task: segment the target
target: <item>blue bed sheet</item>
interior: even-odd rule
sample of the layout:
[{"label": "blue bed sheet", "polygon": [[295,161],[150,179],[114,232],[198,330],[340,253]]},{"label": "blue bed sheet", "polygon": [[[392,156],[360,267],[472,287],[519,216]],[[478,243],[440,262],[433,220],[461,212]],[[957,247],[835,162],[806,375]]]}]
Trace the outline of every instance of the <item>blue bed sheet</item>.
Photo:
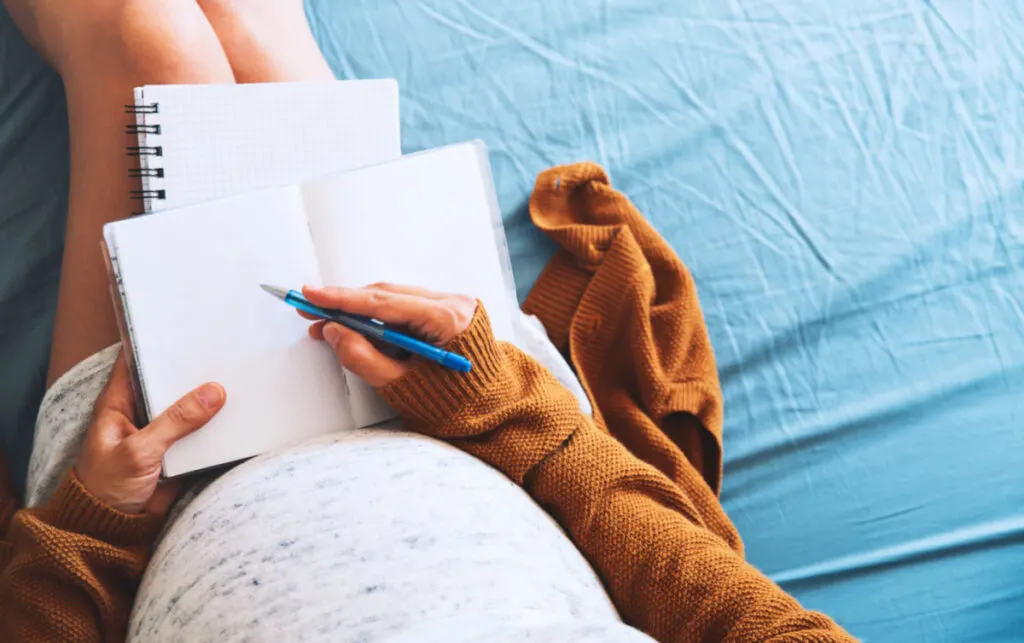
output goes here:
[{"label": "blue bed sheet", "polygon": [[64,232],[68,183],[68,128],[63,91],[59,77],[40,60],[21,37],[0,4],[0,449],[7,456],[18,484],[23,481],[31,448],[35,416],[44,388]]},{"label": "blue bed sheet", "polygon": [[[1024,271],[1024,109],[1019,98],[1024,80],[1023,15],[1020,3],[946,0],[604,1],[387,0],[341,3],[322,0],[307,6],[316,35],[339,78],[396,77],[401,81],[404,149],[414,151],[480,136],[491,151],[521,296],[525,294],[553,248],[529,223],[524,206],[537,173],[548,166],[585,159],[599,161],[675,247],[695,276],[718,360],[726,401],[724,504],[745,538],[749,559],[812,608],[822,609],[866,641],[1024,641]],[[0,46],[0,303],[0,419],[25,421],[27,405],[9,389],[40,369],[52,295],[62,196],[51,186],[66,180],[65,139],[51,76],[17,68],[27,57],[5,39]],[[43,296],[12,307],[12,295],[42,285]]]}]

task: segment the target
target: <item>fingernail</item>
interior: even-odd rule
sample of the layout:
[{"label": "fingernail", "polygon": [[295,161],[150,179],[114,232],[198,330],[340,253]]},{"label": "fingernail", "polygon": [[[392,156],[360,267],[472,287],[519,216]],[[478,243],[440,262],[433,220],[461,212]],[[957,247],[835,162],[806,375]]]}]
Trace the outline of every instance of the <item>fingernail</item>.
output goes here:
[{"label": "fingernail", "polygon": [[337,349],[337,345],[341,335],[340,327],[336,324],[330,323],[324,326],[323,331],[323,335],[325,339],[333,349]]},{"label": "fingernail", "polygon": [[218,407],[223,400],[223,389],[218,385],[212,383],[203,385],[197,392],[197,398],[204,407],[208,409],[214,409]]}]

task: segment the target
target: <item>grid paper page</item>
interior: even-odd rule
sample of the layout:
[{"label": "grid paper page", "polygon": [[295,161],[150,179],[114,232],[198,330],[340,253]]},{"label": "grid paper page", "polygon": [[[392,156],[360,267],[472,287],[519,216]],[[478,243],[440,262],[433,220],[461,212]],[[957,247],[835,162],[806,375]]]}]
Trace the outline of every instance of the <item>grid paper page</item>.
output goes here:
[{"label": "grid paper page", "polygon": [[136,106],[157,104],[158,113],[137,115],[137,125],[159,126],[159,133],[139,133],[139,146],[159,147],[162,155],[140,157],[144,168],[162,171],[163,177],[143,177],[143,189],[163,191],[165,199],[145,199],[145,212],[166,210],[255,190],[298,183],[329,173],[348,170],[398,158],[401,153],[398,87],[393,79],[301,83],[146,86],[135,90]]}]

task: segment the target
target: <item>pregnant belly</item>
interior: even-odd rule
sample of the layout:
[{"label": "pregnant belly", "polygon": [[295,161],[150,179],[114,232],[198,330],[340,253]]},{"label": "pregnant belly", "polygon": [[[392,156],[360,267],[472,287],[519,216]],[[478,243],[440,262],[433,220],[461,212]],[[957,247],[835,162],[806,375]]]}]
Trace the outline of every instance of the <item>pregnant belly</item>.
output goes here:
[{"label": "pregnant belly", "polygon": [[175,518],[155,552],[138,594],[129,629],[131,641],[216,640],[220,643],[245,640],[377,640],[395,634],[435,629],[446,621],[537,626],[569,622],[613,622],[618,618],[594,572],[560,529],[522,490],[485,464],[445,444],[416,435],[383,429],[369,429],[345,433],[242,464],[212,483]]}]

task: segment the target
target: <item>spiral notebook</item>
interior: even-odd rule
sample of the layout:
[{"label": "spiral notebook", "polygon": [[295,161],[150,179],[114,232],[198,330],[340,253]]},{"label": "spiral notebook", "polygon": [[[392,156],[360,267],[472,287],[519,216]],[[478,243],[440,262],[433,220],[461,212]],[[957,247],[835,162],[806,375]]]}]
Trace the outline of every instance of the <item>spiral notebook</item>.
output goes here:
[{"label": "spiral notebook", "polygon": [[136,120],[126,131],[137,140],[129,142],[128,154],[139,157],[139,166],[131,175],[141,179],[141,190],[133,192],[142,212],[166,210],[251,191],[296,183],[320,176],[395,159],[401,154],[398,84],[393,79],[324,82],[223,85],[166,85],[137,87],[134,105],[126,106],[126,112]]},{"label": "spiral notebook", "polygon": [[484,300],[498,339],[513,340],[514,284],[486,149],[475,141],[412,155],[381,164],[291,185],[108,224],[103,233],[119,316],[143,409],[152,418],[197,384],[210,380],[222,383],[228,392],[227,406],[206,427],[173,445],[164,458],[164,475],[174,476],[242,459],[331,431],[371,425],[393,417],[393,412],[363,381],[340,368],[328,347],[307,337],[307,323],[290,308],[259,289],[261,282],[288,287],[325,283],[355,287],[379,281],[413,284],[441,291],[468,293]]}]

